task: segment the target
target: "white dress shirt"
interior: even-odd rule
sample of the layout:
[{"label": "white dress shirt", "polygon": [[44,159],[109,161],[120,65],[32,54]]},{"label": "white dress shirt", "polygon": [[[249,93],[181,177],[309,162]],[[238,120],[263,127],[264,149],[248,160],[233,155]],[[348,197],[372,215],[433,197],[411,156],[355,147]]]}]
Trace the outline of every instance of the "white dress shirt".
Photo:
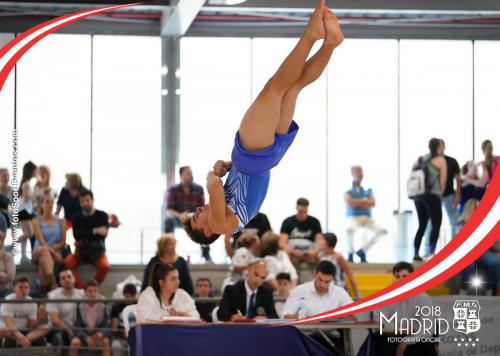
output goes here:
[{"label": "white dress shirt", "polygon": [[180,312],[185,312],[191,317],[199,318],[200,316],[196,308],[195,303],[189,294],[182,289],[179,289],[175,292],[174,297],[170,306],[166,306],[161,303],[152,287],[148,287],[140,294],[137,305],[137,317],[138,323],[143,323],[147,320],[159,320],[163,316],[169,316],[172,308]]},{"label": "white dress shirt", "polygon": [[344,289],[331,283],[327,292],[323,295],[319,295],[316,290],[314,284],[314,280],[311,281],[298,286],[291,291],[290,295],[287,299],[282,311],[282,316],[297,314],[302,299],[303,297],[306,310],[306,316],[317,314],[332,310],[345,305],[351,303],[352,299]]}]

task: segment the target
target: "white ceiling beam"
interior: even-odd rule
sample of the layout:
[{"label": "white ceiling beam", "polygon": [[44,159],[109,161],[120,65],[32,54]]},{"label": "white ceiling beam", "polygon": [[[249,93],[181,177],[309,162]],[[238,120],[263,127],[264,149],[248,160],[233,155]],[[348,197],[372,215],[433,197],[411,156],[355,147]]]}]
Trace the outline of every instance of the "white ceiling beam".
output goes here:
[{"label": "white ceiling beam", "polygon": [[206,0],[179,0],[174,6],[170,6],[168,11],[165,11],[162,16],[161,36],[183,36],[189,28],[204,4]]}]

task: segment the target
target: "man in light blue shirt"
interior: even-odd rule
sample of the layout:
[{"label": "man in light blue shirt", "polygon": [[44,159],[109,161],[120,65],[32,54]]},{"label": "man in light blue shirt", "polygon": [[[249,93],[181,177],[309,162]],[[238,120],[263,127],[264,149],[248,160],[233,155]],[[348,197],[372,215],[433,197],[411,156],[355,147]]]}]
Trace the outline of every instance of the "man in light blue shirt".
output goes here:
[{"label": "man in light blue shirt", "polygon": [[366,252],[375,244],[379,237],[386,234],[387,230],[377,224],[372,218],[371,210],[376,203],[372,188],[366,189],[361,186],[363,178],[363,170],[361,166],[351,166],[351,172],[353,179],[352,188],[345,193],[344,198],[346,205],[347,227],[347,232],[349,253],[348,260],[353,263],[354,249],[354,236],[358,229],[363,228],[368,229],[373,234],[371,238],[367,239],[360,249],[358,249],[356,253],[362,262],[366,262]]}]

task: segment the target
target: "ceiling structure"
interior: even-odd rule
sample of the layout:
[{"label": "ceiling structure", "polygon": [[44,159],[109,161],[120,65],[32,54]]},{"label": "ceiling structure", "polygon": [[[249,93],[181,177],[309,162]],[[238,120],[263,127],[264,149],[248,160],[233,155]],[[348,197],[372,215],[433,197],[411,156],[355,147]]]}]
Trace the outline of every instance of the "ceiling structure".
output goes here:
[{"label": "ceiling structure", "polygon": [[[125,8],[81,21],[64,28],[61,32],[99,34],[173,36],[179,35],[229,37],[239,36],[250,37],[297,37],[301,32],[314,5],[315,0],[248,0],[240,4],[231,6],[213,5],[225,0],[172,0],[147,2],[141,5]],[[335,10],[347,38],[415,38],[500,39],[500,0],[339,0],[327,1],[327,5]],[[48,2],[20,1],[10,2],[0,1],[0,32],[10,32],[19,33],[35,25],[58,16],[83,9],[111,4],[121,4],[129,2],[112,0],[98,1],[72,1],[71,3],[59,1]]]}]

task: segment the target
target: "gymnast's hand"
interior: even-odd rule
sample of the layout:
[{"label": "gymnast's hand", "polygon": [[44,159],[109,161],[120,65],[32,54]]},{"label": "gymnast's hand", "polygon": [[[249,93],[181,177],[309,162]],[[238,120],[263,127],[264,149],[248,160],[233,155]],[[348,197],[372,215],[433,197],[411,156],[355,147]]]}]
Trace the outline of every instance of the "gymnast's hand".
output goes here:
[{"label": "gymnast's hand", "polygon": [[209,191],[210,187],[214,187],[213,186],[221,185],[222,183],[220,179],[216,174],[214,171],[209,171],[206,178],[207,182],[206,184]]},{"label": "gymnast's hand", "polygon": [[225,176],[227,172],[227,170],[225,162],[223,160],[219,160],[214,164],[213,169],[214,173],[219,177],[221,177],[221,178]]}]

